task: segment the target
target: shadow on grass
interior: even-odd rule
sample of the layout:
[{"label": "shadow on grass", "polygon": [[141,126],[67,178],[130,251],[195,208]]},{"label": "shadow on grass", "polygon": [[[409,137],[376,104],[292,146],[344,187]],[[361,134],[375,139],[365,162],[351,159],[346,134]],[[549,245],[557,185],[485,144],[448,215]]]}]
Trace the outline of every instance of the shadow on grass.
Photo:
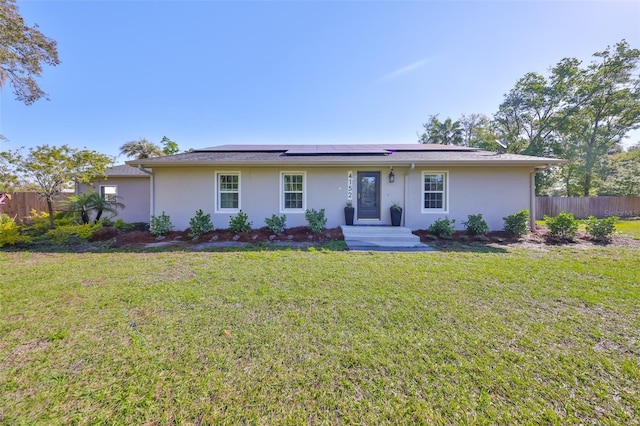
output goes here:
[{"label": "shadow on grass", "polygon": [[464,243],[456,241],[440,241],[434,242],[427,243],[436,250],[440,252],[462,252],[485,253],[508,253],[507,246],[503,247],[475,242],[471,243]]}]

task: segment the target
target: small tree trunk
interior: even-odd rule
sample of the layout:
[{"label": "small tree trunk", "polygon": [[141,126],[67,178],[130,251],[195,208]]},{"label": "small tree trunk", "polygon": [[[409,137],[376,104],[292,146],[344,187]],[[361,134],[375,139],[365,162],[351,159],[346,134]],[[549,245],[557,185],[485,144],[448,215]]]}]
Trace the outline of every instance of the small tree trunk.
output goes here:
[{"label": "small tree trunk", "polygon": [[52,200],[50,196],[47,196],[46,199],[49,216],[49,228],[51,229],[55,228],[54,221],[54,217],[53,204]]},{"label": "small tree trunk", "polygon": [[584,185],[583,192],[583,196],[587,197],[590,196],[591,183],[592,179],[592,173],[588,170],[585,175]]}]

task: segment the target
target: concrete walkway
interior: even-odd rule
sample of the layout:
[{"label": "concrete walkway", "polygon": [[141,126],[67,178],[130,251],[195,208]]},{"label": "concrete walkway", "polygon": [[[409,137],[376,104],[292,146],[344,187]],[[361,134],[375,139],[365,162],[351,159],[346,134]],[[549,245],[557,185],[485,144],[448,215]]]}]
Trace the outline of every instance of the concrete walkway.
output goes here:
[{"label": "concrete walkway", "polygon": [[392,251],[411,252],[436,251],[432,247],[420,242],[420,238],[412,233],[410,228],[386,226],[349,226],[343,225],[341,226],[345,242],[350,250],[363,251]]}]

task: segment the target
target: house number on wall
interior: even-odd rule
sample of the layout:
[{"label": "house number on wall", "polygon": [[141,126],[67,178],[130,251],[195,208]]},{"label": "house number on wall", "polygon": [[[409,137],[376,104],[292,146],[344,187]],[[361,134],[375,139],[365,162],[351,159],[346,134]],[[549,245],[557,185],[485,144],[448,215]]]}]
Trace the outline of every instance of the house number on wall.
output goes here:
[{"label": "house number on wall", "polygon": [[347,180],[347,201],[352,201],[353,197],[353,173],[352,171],[348,171]]}]

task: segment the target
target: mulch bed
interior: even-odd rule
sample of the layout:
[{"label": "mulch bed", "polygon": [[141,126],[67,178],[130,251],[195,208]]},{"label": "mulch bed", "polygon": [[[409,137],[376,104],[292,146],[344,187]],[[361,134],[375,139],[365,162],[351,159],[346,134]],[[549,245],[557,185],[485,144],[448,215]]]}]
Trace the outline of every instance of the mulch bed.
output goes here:
[{"label": "mulch bed", "polygon": [[546,227],[538,226],[536,230],[520,238],[511,237],[503,231],[496,231],[490,232],[484,236],[474,237],[468,235],[463,231],[457,231],[451,238],[445,239],[438,238],[425,230],[414,231],[413,233],[419,236],[422,242],[445,248],[452,245],[491,246],[504,246],[526,248],[543,248],[549,246],[560,246],[567,247],[586,248],[607,246],[640,248],[640,240],[615,235],[606,242],[600,242],[592,240],[590,236],[583,232],[579,232],[573,241],[560,241],[551,239],[549,235],[549,231]]},{"label": "mulch bed", "polygon": [[215,230],[205,234],[197,238],[193,238],[188,235],[189,231],[174,231],[167,234],[163,238],[158,238],[147,231],[142,232],[140,231],[121,233],[115,236],[115,241],[112,247],[126,247],[143,245],[160,241],[178,241],[188,245],[197,245],[206,242],[222,242],[259,243],[273,242],[322,243],[333,240],[343,240],[344,238],[340,228],[336,228],[326,229],[319,233],[314,233],[310,231],[308,227],[287,228],[284,233],[280,235],[275,235],[266,228],[256,229],[246,233],[234,233],[226,229]]},{"label": "mulch bed", "polygon": [[[197,238],[193,238],[188,235],[188,231],[173,231],[162,237],[158,238],[146,231],[121,232],[114,228],[104,228],[101,237],[97,235],[94,241],[114,239],[113,248],[127,247],[141,247],[149,244],[161,242],[173,242],[185,246],[196,246],[205,243],[267,243],[271,242],[280,243],[303,243],[311,245],[320,244],[330,241],[345,239],[340,228],[325,229],[322,233],[312,233],[307,226],[286,229],[282,235],[275,235],[266,228],[256,229],[246,233],[234,233],[225,228],[212,231]],[[573,241],[554,241],[549,237],[547,228],[539,226],[536,231],[532,232],[521,238],[512,238],[502,231],[491,232],[484,236],[473,237],[468,235],[463,231],[458,231],[450,238],[439,238],[431,234],[426,230],[419,230],[412,232],[419,236],[421,241],[439,248],[445,249],[452,246],[504,246],[526,248],[542,248],[550,246],[560,246],[582,248],[609,246],[640,248],[640,240],[619,236],[615,236],[606,242],[595,242],[586,233],[579,233]]]}]

